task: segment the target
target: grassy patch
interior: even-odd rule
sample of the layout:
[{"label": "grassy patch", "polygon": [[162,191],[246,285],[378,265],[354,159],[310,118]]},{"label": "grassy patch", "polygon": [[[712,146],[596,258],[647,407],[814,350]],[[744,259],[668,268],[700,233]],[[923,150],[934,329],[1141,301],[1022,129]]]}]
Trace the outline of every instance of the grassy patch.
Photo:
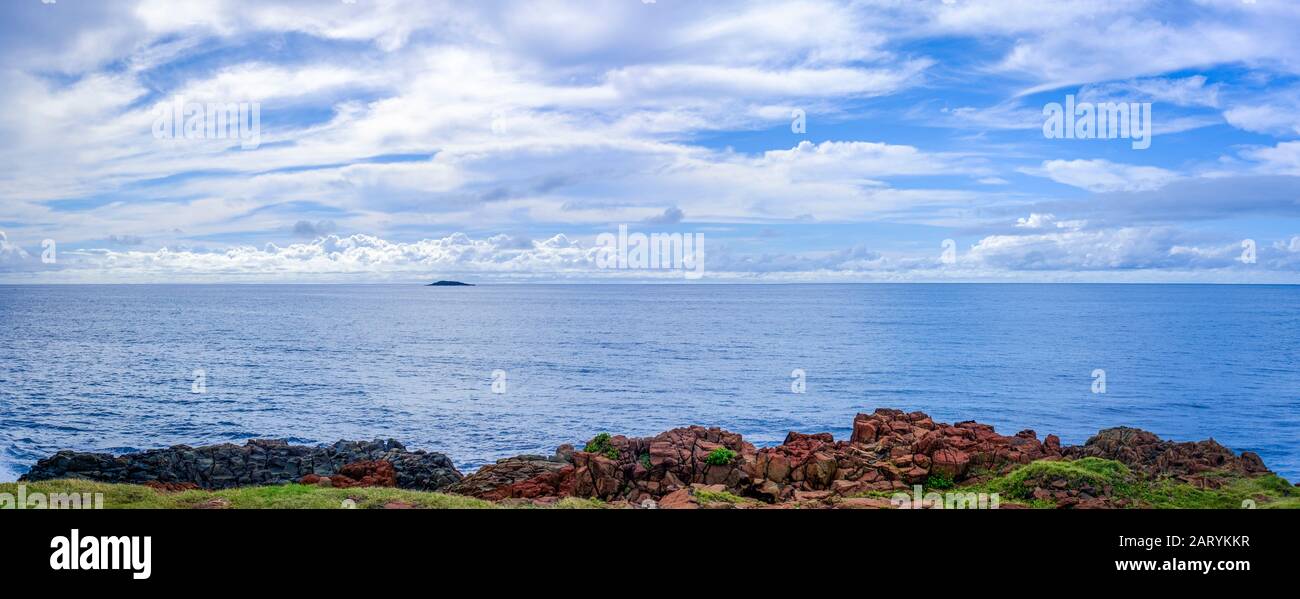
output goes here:
[{"label": "grassy patch", "polygon": [[716,492],[712,491],[696,490],[694,494],[695,499],[701,503],[715,503],[719,502],[724,503],[738,504],[747,503],[757,503],[756,500],[741,497],[727,491]]},{"label": "grassy patch", "polygon": [[[233,509],[340,509],[348,499],[354,502],[357,509],[382,508],[386,503],[395,502],[428,509],[495,509],[505,507],[483,500],[451,494],[376,487],[339,489],[297,484],[235,488],[215,491],[198,490],[175,493],[160,492],[145,486],[124,484],[113,484],[74,480],[59,480],[25,483],[29,497],[32,493],[104,493],[104,508],[123,509],[189,509],[216,503]],[[547,508],[580,509],[604,507],[603,501],[575,498],[567,498]],[[17,483],[0,483],[0,492],[17,495]]]},{"label": "grassy patch", "polygon": [[1164,509],[1240,509],[1248,499],[1259,509],[1300,508],[1300,490],[1276,475],[1248,477],[1224,472],[1208,472],[1203,474],[1218,488],[1205,488],[1172,479],[1148,479],[1133,472],[1117,461],[1089,457],[1071,461],[1038,461],[1018,468],[1005,475],[991,478],[984,483],[960,486],[961,491],[997,492],[1003,500],[1025,503],[1033,507],[1055,507],[1055,502],[1032,499],[1034,483],[1064,478],[1068,480],[1072,489],[1087,483],[1098,489],[1109,486],[1113,489],[1113,497],[1132,500],[1140,507]]},{"label": "grassy patch", "polygon": [[941,473],[929,474],[924,487],[928,490],[945,490],[953,488],[955,484],[951,478]]},{"label": "grassy patch", "polygon": [[1266,509],[1300,509],[1300,491],[1285,480],[1275,475],[1252,477],[1231,476],[1220,473],[1211,473],[1206,476],[1219,484],[1218,488],[1203,488],[1181,482],[1159,481],[1143,487],[1138,496],[1139,500],[1155,508],[1178,509],[1204,509],[1208,508],[1241,509],[1245,501],[1252,501],[1256,507]]},{"label": "grassy patch", "polygon": [[1038,461],[1022,466],[1002,477],[994,478],[984,485],[990,490],[1012,499],[1031,499],[1035,482],[1065,478],[1071,489],[1087,484],[1100,489],[1105,486],[1113,486],[1115,495],[1123,497],[1131,495],[1134,476],[1127,467],[1116,461],[1090,457],[1077,460]]}]

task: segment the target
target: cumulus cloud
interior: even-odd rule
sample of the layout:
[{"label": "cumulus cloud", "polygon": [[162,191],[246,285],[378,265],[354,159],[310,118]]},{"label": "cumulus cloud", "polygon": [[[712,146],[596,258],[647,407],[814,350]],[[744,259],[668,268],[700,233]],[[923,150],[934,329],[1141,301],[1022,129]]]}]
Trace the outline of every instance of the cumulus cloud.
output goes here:
[{"label": "cumulus cloud", "polygon": [[[741,252],[705,232],[705,279],[716,281],[930,281],[1083,280],[1073,274],[1119,272],[1120,279],[1138,272],[1159,278],[1176,272],[1177,280],[1249,280],[1252,276],[1268,280],[1300,274],[1300,234],[1283,240],[1259,240],[1257,263],[1242,263],[1242,240],[1227,240],[1167,227],[1088,228],[1086,223],[1063,223],[1050,215],[1032,214],[1017,220],[1015,233],[987,235],[957,253],[955,264],[942,261],[938,242],[930,250],[881,251],[864,242],[833,250],[778,252]],[[597,244],[559,233],[541,241],[506,235],[475,238],[459,232],[444,237],[403,242],[362,235],[320,237],[310,242],[210,249],[181,247],[153,250],[94,249],[61,252],[58,269],[39,268],[40,264],[11,262],[5,258],[12,247],[0,238],[0,271],[46,281],[82,281],[110,268],[117,280],[130,282],[321,281],[415,281],[452,276],[486,282],[554,280],[596,281],[681,279],[681,270],[613,270],[600,268]]]},{"label": "cumulus cloud", "polygon": [[1231,107],[1224,112],[1224,117],[1229,123],[1238,128],[1253,132],[1271,134],[1279,133],[1293,135],[1300,135],[1300,105],[1293,104],[1289,105],[1275,104],[1243,105]]},{"label": "cumulus cloud", "polygon": [[1239,244],[1207,247],[1190,244],[1186,234],[1176,229],[1147,227],[1123,227],[1114,229],[1091,230],[1080,228],[1021,235],[994,235],[983,238],[971,248],[967,258],[971,263],[1000,269],[1053,271],[1218,268],[1233,266],[1233,261],[1240,253]]},{"label": "cumulus cloud", "polygon": [[1272,147],[1258,148],[1243,151],[1242,155],[1258,163],[1257,167],[1262,172],[1300,176],[1300,140],[1291,142],[1281,142]]},{"label": "cumulus cloud", "polygon": [[1087,225],[1087,221],[1077,220],[1058,220],[1056,216],[1052,214],[1032,213],[1027,217],[1022,217],[1018,218],[1015,227],[1025,229],[1048,229],[1052,228],[1065,229],[1079,229]]},{"label": "cumulus cloud", "polygon": [[6,234],[0,230],[0,265],[11,266],[16,266],[25,263],[31,259],[31,256],[21,247],[9,242]]},{"label": "cumulus cloud", "polygon": [[[1153,1],[1057,3],[1047,12],[1035,0],[964,0],[957,3],[819,0],[683,3],[509,1],[471,4],[420,0],[345,3],[314,0],[133,0],[120,3],[9,3],[0,22],[0,162],[0,220],[14,237],[60,239],[60,272],[187,273],[197,276],[412,275],[427,267],[514,274],[588,270],[578,239],[554,234],[616,223],[746,225],[801,225],[748,238],[746,252],[711,242],[711,262],[721,271],[815,277],[854,273],[951,273],[968,268],[1039,269],[1019,248],[1037,248],[1045,264],[1118,264],[1117,268],[1195,268],[1218,263],[1200,256],[1226,241],[1183,238],[1177,223],[1263,214],[1297,216],[1293,175],[1298,175],[1293,77],[1300,69],[1300,8],[1281,2],[1198,1],[1184,8]],[[1077,84],[1080,97],[1147,99],[1160,104],[1157,133],[1178,132],[1188,157],[1137,153],[1123,165],[1100,144],[1075,144],[1068,160],[1044,160],[1038,91],[1058,95]],[[153,103],[179,95],[198,101],[262,102],[262,145],[255,151],[232,150],[230,139],[158,140],[151,133]],[[931,232],[941,239],[972,231],[985,237],[974,258],[943,267],[918,238],[866,244],[857,232],[879,226]],[[1224,120],[1237,128],[1281,138],[1241,151],[1197,129]],[[1022,183],[1024,172],[1086,191]],[[31,258],[14,244],[2,242],[7,264]],[[398,241],[461,229],[476,236]],[[807,132],[789,128],[795,109],[805,111]],[[842,235],[844,249],[825,249],[827,235]]]},{"label": "cumulus cloud", "polygon": [[241,246],[215,251],[164,248],[154,251],[95,250],[81,253],[73,268],[110,267],[123,273],[153,275],[267,276],[276,274],[285,275],[412,274],[435,272],[558,273],[594,268],[594,251],[560,234],[541,242],[528,242],[525,248],[510,236],[500,235],[485,239],[472,239],[461,232],[446,237],[409,242],[394,242],[368,235],[327,235],[310,242],[285,245],[267,244],[263,247]]}]

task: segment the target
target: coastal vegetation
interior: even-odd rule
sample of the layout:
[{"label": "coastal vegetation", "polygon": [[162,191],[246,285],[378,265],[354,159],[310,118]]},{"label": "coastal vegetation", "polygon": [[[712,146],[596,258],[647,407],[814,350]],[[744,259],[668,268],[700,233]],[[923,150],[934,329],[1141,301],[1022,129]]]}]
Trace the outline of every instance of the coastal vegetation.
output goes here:
[{"label": "coastal vegetation", "polygon": [[[335,488],[313,485],[291,484],[245,487],[217,490],[192,490],[169,492],[142,485],[110,483],[66,479],[60,480],[18,483],[0,483],[0,493],[18,494],[18,485],[25,485],[25,495],[71,493],[102,493],[106,509],[336,509],[353,507],[357,509],[408,508],[439,509],[478,509],[533,508],[533,504],[512,504],[508,502],[494,502],[453,494],[379,487]],[[604,507],[603,501],[580,498],[564,498],[547,507],[561,509],[586,509]]]},{"label": "coastal vegetation", "polygon": [[611,444],[611,434],[603,432],[598,434],[585,445],[584,451],[590,453],[599,454],[614,460],[619,459],[619,451]]},{"label": "coastal vegetation", "polygon": [[1300,489],[1274,474],[1248,476],[1228,471],[1208,471],[1197,476],[1196,483],[1173,479],[1149,477],[1133,471],[1119,461],[1090,457],[1075,460],[1040,460],[1017,468],[1004,475],[958,487],[960,491],[998,493],[1005,502],[1019,503],[1035,507],[1056,508],[1057,503],[1045,497],[1035,497],[1034,490],[1043,486],[1082,489],[1130,501],[1130,507],[1165,509],[1300,509]]}]

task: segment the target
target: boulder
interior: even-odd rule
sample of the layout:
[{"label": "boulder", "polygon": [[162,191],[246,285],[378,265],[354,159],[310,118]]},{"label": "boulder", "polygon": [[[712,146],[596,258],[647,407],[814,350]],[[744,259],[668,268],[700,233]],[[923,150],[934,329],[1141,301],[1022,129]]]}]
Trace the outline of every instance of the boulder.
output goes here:
[{"label": "boulder", "polygon": [[935,452],[932,459],[932,471],[946,476],[952,480],[959,480],[965,477],[970,463],[970,455],[963,451],[952,449],[942,449]]},{"label": "boulder", "polygon": [[460,494],[488,500],[498,500],[510,498],[530,499],[544,497],[560,497],[572,494],[576,483],[574,466],[562,458],[566,455],[573,456],[571,451],[566,454],[557,453],[556,457],[548,458],[538,455],[524,455],[501,459],[447,487],[446,492]]},{"label": "boulder", "polygon": [[690,487],[680,489],[668,494],[658,501],[658,509],[698,509],[699,505],[694,496]]}]

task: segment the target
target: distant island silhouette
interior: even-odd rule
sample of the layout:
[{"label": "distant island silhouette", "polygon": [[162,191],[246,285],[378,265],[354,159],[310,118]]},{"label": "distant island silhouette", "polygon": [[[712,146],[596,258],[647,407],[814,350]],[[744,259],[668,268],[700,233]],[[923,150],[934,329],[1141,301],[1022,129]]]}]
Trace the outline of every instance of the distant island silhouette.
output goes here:
[{"label": "distant island silhouette", "polygon": [[427,286],[475,286],[472,284],[456,281],[440,280],[433,283],[428,284]]}]

